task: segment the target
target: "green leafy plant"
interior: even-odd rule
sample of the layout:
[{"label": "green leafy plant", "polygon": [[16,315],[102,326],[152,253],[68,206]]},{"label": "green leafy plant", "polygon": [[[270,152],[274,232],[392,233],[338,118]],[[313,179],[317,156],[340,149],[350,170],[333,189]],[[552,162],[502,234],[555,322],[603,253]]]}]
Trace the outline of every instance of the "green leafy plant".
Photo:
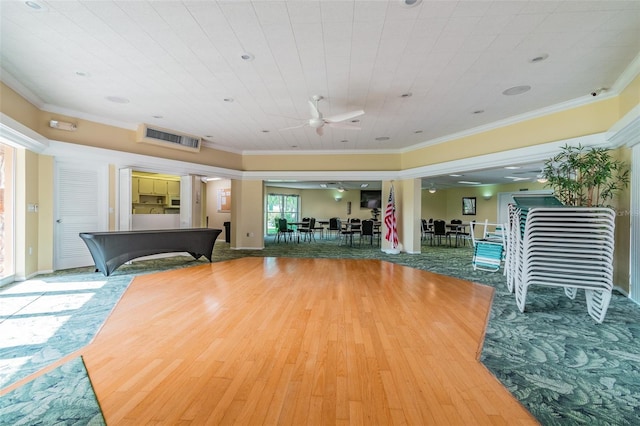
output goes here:
[{"label": "green leafy plant", "polygon": [[575,146],[565,145],[559,154],[546,161],[542,174],[548,180],[546,186],[554,189],[555,194],[563,204],[573,206],[605,206],[614,196],[620,190],[628,186],[629,180],[629,170],[624,162],[612,159],[609,148],[586,148],[581,145]]}]

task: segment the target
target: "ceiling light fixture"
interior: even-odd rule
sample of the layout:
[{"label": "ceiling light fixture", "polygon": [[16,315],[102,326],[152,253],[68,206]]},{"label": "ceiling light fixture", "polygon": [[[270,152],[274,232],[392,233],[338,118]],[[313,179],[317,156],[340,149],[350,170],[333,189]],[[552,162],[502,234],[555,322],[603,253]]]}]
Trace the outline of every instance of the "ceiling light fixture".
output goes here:
[{"label": "ceiling light fixture", "polygon": [[542,62],[542,61],[546,60],[549,56],[548,54],[541,54],[529,60],[529,62],[534,63]]},{"label": "ceiling light fixture", "polygon": [[378,141],[386,141],[390,139],[389,137],[376,137],[375,140]]},{"label": "ceiling light fixture", "polygon": [[359,186],[362,188],[366,188],[370,185],[367,183],[363,183]]},{"label": "ceiling light fixture", "polygon": [[402,99],[403,98],[407,98],[412,96],[412,93],[411,92],[408,92],[401,94]]},{"label": "ceiling light fixture", "polygon": [[545,175],[539,174],[538,173],[536,181],[539,183],[544,183],[548,182],[548,179],[543,176]]},{"label": "ceiling light fixture", "polygon": [[401,0],[402,5],[406,7],[414,7],[422,3],[422,0]]},{"label": "ceiling light fixture", "polygon": [[480,185],[481,183],[482,182],[472,181],[458,181],[459,184],[463,184],[476,185]]},{"label": "ceiling light fixture", "polygon": [[341,193],[345,191],[345,189],[341,187],[337,188],[338,192],[342,192]]},{"label": "ceiling light fixture", "polygon": [[254,60],[255,58],[256,57],[252,54],[247,52],[240,54],[241,59],[245,61],[249,61],[249,62]]},{"label": "ceiling light fixture", "polygon": [[126,104],[130,102],[130,100],[126,98],[117,96],[109,96],[105,98],[110,102],[122,104]]},{"label": "ceiling light fixture", "polygon": [[522,85],[520,86],[515,86],[507,89],[502,92],[503,95],[510,96],[518,95],[522,94],[531,90],[531,86],[526,85]]},{"label": "ceiling light fixture", "polygon": [[434,185],[432,183],[429,189],[428,188],[429,193],[433,194],[434,193],[436,192],[436,189]]},{"label": "ceiling light fixture", "polygon": [[43,6],[43,5],[36,1],[25,1],[24,4],[28,7],[32,9],[38,11],[42,11],[47,9]]},{"label": "ceiling light fixture", "polygon": [[505,166],[504,168],[508,170],[514,170],[519,169],[522,167],[518,166]]}]

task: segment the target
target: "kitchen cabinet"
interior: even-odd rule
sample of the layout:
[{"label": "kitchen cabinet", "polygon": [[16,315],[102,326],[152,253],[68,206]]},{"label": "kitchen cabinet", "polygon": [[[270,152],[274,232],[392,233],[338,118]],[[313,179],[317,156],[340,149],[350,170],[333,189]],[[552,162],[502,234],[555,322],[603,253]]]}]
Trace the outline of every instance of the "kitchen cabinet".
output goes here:
[{"label": "kitchen cabinet", "polygon": [[167,181],[161,180],[153,180],[153,194],[156,195],[167,195]]},{"label": "kitchen cabinet", "polygon": [[150,195],[167,195],[167,181],[163,180],[156,179],[142,178],[138,178],[138,190],[139,194]]},{"label": "kitchen cabinet", "polygon": [[132,180],[132,188],[131,193],[132,203],[139,203],[139,178],[135,177],[132,177],[131,182]]},{"label": "kitchen cabinet", "polygon": [[167,191],[168,195],[173,196],[179,196],[180,194],[180,182],[178,181],[167,181]]},{"label": "kitchen cabinet", "polygon": [[149,195],[154,193],[154,181],[153,179],[143,178],[139,178],[138,181],[138,190],[139,194],[149,194]]}]

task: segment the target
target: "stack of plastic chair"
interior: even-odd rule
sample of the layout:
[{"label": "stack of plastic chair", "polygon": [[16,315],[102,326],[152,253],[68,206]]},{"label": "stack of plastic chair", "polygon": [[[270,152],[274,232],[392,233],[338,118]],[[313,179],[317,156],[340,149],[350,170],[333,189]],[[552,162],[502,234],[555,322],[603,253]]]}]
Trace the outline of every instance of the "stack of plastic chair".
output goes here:
[{"label": "stack of plastic chair", "polygon": [[533,285],[562,287],[569,298],[574,299],[578,289],[584,289],[586,294],[587,310],[590,316],[599,323],[603,322],[610,301],[613,284],[613,261],[615,212],[608,208],[574,207],[544,207],[520,208],[514,207],[513,218],[519,220],[519,226],[514,226],[512,231],[520,248],[515,253],[515,263],[509,267],[514,268],[510,273],[515,273],[514,282],[516,302],[520,311],[524,312],[528,288]]}]

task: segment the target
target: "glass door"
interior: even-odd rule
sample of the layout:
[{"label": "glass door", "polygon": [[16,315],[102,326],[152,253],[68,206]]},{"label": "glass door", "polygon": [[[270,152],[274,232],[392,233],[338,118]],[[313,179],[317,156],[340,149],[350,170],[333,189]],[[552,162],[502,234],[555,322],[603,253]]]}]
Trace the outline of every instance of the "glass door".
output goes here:
[{"label": "glass door", "polygon": [[297,222],[299,218],[299,195],[283,194],[267,194],[267,201],[266,217],[267,225],[267,235],[275,235],[277,232],[276,219],[281,218],[286,218],[288,222]]}]

